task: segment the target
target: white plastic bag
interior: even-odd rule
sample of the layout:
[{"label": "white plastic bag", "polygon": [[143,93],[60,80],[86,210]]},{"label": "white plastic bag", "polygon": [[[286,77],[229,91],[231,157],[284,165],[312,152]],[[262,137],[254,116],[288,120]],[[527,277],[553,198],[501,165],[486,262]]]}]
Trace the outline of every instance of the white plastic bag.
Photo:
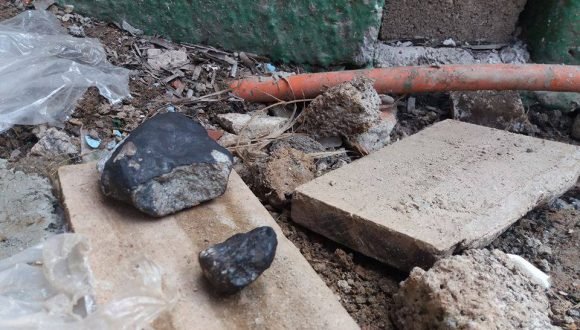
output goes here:
[{"label": "white plastic bag", "polygon": [[88,87],[96,86],[102,95],[115,104],[130,96],[128,84],[129,71],[112,65],[107,61],[105,52],[98,40],[85,38],[76,38],[69,35],[52,13],[42,10],[24,12],[13,18],[0,22],[0,133],[16,124],[30,125],[62,122],[74,109],[76,103]]},{"label": "white plastic bag", "polygon": [[172,294],[168,294],[163,290],[161,273],[158,267],[151,262],[144,259],[137,262],[138,267],[127,271],[127,285],[108,305],[94,306],[91,298],[93,289],[90,270],[87,263],[88,243],[78,234],[62,234],[50,238],[42,244],[28,249],[12,257],[0,261],[0,329],[88,329],[93,330],[142,329],[156,319],[158,315],[172,307],[175,302]]}]

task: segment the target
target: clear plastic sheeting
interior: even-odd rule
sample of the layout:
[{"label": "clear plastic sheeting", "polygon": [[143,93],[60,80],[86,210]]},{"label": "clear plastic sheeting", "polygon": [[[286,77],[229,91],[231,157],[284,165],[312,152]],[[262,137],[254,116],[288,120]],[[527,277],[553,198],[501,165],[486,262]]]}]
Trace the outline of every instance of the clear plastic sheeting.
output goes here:
[{"label": "clear plastic sheeting", "polygon": [[113,66],[107,61],[105,50],[97,39],[76,38],[69,35],[52,13],[42,10],[24,12],[13,18],[0,22],[0,133],[16,124],[33,125],[45,123],[55,124],[63,121],[73,111],[77,101],[84,93],[88,87],[96,86],[102,95],[112,103],[117,103],[130,96],[128,84],[129,78],[129,70]]},{"label": "clear plastic sheeting", "polygon": [[[116,297],[103,306],[94,306],[91,299],[93,292],[91,274],[87,261],[89,248],[87,242],[78,234],[63,234],[52,237],[40,245],[28,249],[12,257],[0,261],[0,329],[87,329],[91,330],[120,329],[141,329],[146,327],[163,312],[171,308],[175,302],[172,294],[167,294],[163,288],[161,271],[156,265],[145,259],[136,261],[134,270],[126,270],[127,279],[125,288],[116,292]],[[110,271],[124,271],[119,269]]]}]

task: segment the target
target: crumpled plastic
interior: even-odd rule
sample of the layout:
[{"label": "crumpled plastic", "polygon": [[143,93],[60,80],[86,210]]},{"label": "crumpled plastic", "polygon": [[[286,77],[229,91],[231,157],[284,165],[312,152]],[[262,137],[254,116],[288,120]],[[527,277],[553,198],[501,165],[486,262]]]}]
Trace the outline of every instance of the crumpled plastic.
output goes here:
[{"label": "crumpled plastic", "polygon": [[43,243],[25,250],[9,258],[0,261],[0,329],[72,329],[106,330],[121,329],[144,329],[161,314],[174,306],[175,300],[174,295],[167,292],[163,285],[161,270],[153,263],[145,259],[137,260],[133,270],[110,269],[113,271],[126,271],[127,275],[126,287],[119,291],[109,303],[98,307],[93,304],[93,291],[92,276],[87,260],[89,249],[87,241],[79,234],[62,234],[51,237]]},{"label": "crumpled plastic", "polygon": [[129,85],[129,70],[114,66],[107,61],[106,52],[98,40],[87,38],[76,38],[69,35],[52,13],[44,10],[30,10],[22,13],[13,18],[0,22],[0,133],[16,124],[33,125],[46,123],[57,124],[64,121],[73,111],[77,101],[84,93],[88,87],[96,86],[101,94],[112,103],[117,103],[130,96]]}]

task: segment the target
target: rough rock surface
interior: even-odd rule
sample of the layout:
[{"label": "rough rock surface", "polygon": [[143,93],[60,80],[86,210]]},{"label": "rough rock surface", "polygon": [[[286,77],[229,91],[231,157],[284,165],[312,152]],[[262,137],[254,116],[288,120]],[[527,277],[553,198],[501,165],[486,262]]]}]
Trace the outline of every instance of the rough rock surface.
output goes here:
[{"label": "rough rock surface", "polygon": [[275,146],[271,150],[270,156],[266,160],[261,159],[250,164],[250,169],[251,177],[247,178],[251,183],[253,190],[260,198],[276,208],[284,207],[290,200],[295,188],[314,179],[315,177],[316,166],[313,159],[300,150],[291,147]]},{"label": "rough rock surface", "polygon": [[212,285],[216,289],[221,293],[230,294],[237,292],[253,282],[272,264],[276,253],[277,243],[277,239],[275,231],[271,227],[265,226],[254,229],[247,233],[237,234],[229,238],[223,242],[210,247],[199,254],[199,261],[205,277]]},{"label": "rough rock surface", "polygon": [[427,272],[420,268],[415,268],[406,281],[402,282],[400,291],[394,296],[398,309],[395,315],[395,321],[401,329],[557,329],[551,325],[549,314],[549,304],[545,293],[525,276],[519,272],[503,252],[496,250],[491,252],[487,250],[470,250],[464,255],[453,256],[439,261]]},{"label": "rough rock surface", "polygon": [[530,129],[530,124],[522,102],[518,93],[514,91],[475,91],[473,92],[451,92],[450,94],[453,105],[453,113],[454,119],[503,130],[508,130],[514,132],[524,132]]},{"label": "rough rock surface", "polygon": [[64,132],[54,128],[48,128],[43,134],[37,143],[32,148],[30,152],[32,155],[50,158],[70,154],[78,154],[80,150],[79,145],[73,142],[73,138]]},{"label": "rough rock surface", "polygon": [[268,115],[231,113],[221,114],[217,116],[217,120],[223,128],[234,134],[242,136],[249,139],[253,139],[266,136],[274,132],[284,126],[288,120],[287,118],[267,116]]},{"label": "rough rock surface", "polygon": [[220,196],[225,192],[233,161],[232,155],[208,136],[206,131],[201,125],[178,113],[167,113],[155,116],[133,131],[113,152],[105,162],[101,178],[101,187],[104,194],[119,200],[131,203],[140,210],[152,216],[162,216],[174,213]]},{"label": "rough rock surface", "polygon": [[314,99],[302,114],[302,129],[316,138],[323,137],[340,135],[347,136],[351,136],[366,132],[372,126],[379,121],[381,100],[378,94],[373,87],[373,81],[367,78],[360,78],[331,88],[321,95]]},{"label": "rough rock surface", "polygon": [[367,78],[357,78],[350,82],[344,83],[329,89],[324,93],[313,100],[303,112],[301,122],[301,130],[318,139],[329,137],[341,136],[349,142],[358,144],[370,141],[370,145],[360,146],[368,152],[376,150],[389,142],[389,136],[393,125],[382,123],[380,107],[383,102],[373,86],[373,81]]},{"label": "rough rock surface", "polygon": [[7,169],[7,160],[0,159],[0,260],[8,257],[40,242],[50,236],[61,231],[63,227],[63,218],[56,213],[55,207],[58,203],[52,192],[52,187],[48,179],[35,175],[29,175],[22,172]]}]

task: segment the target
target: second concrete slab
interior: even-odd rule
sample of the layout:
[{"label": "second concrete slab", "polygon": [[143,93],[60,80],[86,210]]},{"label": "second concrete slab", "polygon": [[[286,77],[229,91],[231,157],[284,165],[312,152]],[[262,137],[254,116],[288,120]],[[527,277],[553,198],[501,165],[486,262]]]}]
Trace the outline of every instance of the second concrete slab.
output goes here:
[{"label": "second concrete slab", "polygon": [[293,201],[292,210],[293,220],[342,244],[403,270],[411,270],[414,266],[429,267],[437,260],[463,249],[485,246],[539,203],[563,193],[575,184],[580,174],[580,147],[542,140],[475,125],[449,120],[435,125],[351,164],[321,177],[298,188]]}]

